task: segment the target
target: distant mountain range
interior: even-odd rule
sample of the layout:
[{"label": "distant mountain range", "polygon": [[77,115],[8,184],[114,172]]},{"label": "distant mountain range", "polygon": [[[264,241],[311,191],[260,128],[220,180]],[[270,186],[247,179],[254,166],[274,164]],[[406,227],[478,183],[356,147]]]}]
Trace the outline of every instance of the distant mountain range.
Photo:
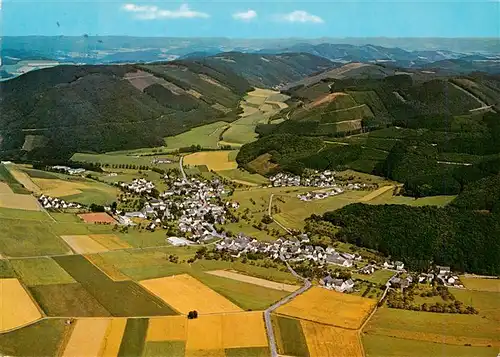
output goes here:
[{"label": "distant mountain range", "polygon": [[455,60],[459,59],[471,63],[500,61],[500,41],[496,39],[412,39],[358,38],[340,39],[326,38],[310,40],[298,39],[265,39],[184,38],[98,37],[85,35],[80,37],[3,37],[0,41],[2,64],[0,68],[1,78],[14,77],[34,69],[49,67],[63,63],[80,64],[107,64],[169,61],[180,59],[202,58],[226,52],[234,52],[264,54],[297,53],[310,53],[339,63],[358,62],[387,62],[402,67],[415,67],[426,66],[436,61]]}]

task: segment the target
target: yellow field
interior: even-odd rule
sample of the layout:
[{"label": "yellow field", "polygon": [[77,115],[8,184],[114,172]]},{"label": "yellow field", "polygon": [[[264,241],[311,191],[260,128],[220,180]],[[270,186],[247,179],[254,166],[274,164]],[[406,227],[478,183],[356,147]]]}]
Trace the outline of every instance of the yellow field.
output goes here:
[{"label": "yellow field", "polygon": [[113,318],[110,323],[107,329],[104,339],[102,349],[101,357],[114,357],[118,356],[118,354],[122,339],[125,330],[127,319],[125,318]]},{"label": "yellow field", "polygon": [[228,300],[189,275],[188,274],[174,276],[140,281],[140,284],[148,290],[163,300],[169,305],[181,313],[186,314],[192,310],[196,310],[201,314],[232,312],[242,311],[240,308]]},{"label": "yellow field", "polygon": [[395,188],[394,187],[393,185],[388,185],[390,186],[385,186],[381,187],[374,191],[373,191],[359,200],[359,202],[367,202],[372,200],[388,191]]},{"label": "yellow field", "polygon": [[185,352],[185,357],[226,357],[225,351],[223,350],[189,350]]},{"label": "yellow field", "polygon": [[196,319],[188,320],[186,351],[209,350],[216,351],[231,348],[264,347],[268,346],[263,314],[262,312],[242,312],[227,314],[205,315],[200,316]]},{"label": "yellow field", "polygon": [[111,323],[111,319],[82,319],[77,321],[62,355],[64,357],[78,357],[99,356],[102,350],[108,328]]},{"label": "yellow field", "polygon": [[245,313],[228,314],[224,314],[222,318],[222,326],[223,346],[225,349],[230,348],[260,347],[264,347],[268,346],[263,314],[262,312],[243,312]]},{"label": "yellow field", "polygon": [[112,264],[107,261],[101,256],[98,254],[93,254],[91,255],[84,255],[84,257],[100,270],[112,280],[115,281],[121,281],[132,280]]},{"label": "yellow field", "polygon": [[94,253],[105,252],[109,250],[102,245],[98,243],[87,235],[72,235],[70,236],[61,236],[62,239],[70,246],[73,251],[78,254],[90,254]]},{"label": "yellow field", "polygon": [[167,316],[169,317],[150,318],[147,332],[146,341],[174,341],[178,340],[185,341],[187,336],[187,331],[188,321],[185,316]]},{"label": "yellow field", "polygon": [[123,241],[118,237],[116,235],[110,234],[97,234],[93,235],[88,236],[99,244],[110,250],[123,249],[131,248],[131,247],[128,243]]},{"label": "yellow field", "polygon": [[276,311],[277,313],[294,317],[301,319],[313,321],[335,326],[352,329],[359,329],[365,319],[373,308],[376,302],[374,300],[332,291],[318,287],[313,287],[290,302],[280,307]]},{"label": "yellow field", "polygon": [[293,292],[297,290],[299,286],[282,283],[279,283],[246,275],[231,271],[221,270],[213,271],[207,272],[210,274],[230,279],[252,284],[262,286],[268,288],[282,291]]},{"label": "yellow field", "polygon": [[362,357],[363,353],[357,331],[344,329],[320,324],[307,321],[301,321],[302,328],[304,333],[308,348],[310,357],[322,357],[326,356],[347,357]]},{"label": "yellow field", "polygon": [[13,177],[20,183],[28,190],[35,193],[40,193],[40,189],[32,180],[29,175],[24,172],[14,168],[10,167],[9,166],[9,170]]},{"label": "yellow field", "polygon": [[17,279],[0,279],[0,332],[2,332],[28,324],[37,320],[42,317],[40,312],[28,294]]},{"label": "yellow field", "polygon": [[483,278],[467,277],[461,276],[460,279],[464,285],[467,289],[474,290],[492,292],[500,292],[500,279],[489,279]]},{"label": "yellow field", "polygon": [[5,182],[0,182],[0,195],[8,195],[13,194],[13,192],[8,185],[9,184],[3,183]]},{"label": "yellow field", "polygon": [[84,183],[80,182],[74,182],[56,179],[49,179],[33,178],[32,180],[40,189],[41,193],[53,197],[61,197],[75,195],[82,193],[81,189],[86,189],[90,187]]},{"label": "yellow field", "polygon": [[17,209],[37,211],[41,210],[41,208],[36,199],[36,198],[30,195],[17,194],[13,193],[9,186],[6,183],[0,182],[0,207],[13,209]]},{"label": "yellow field", "polygon": [[195,153],[185,156],[184,160],[184,164],[189,165],[205,165],[211,170],[216,171],[229,170],[237,168],[237,162],[229,160],[229,153],[232,151],[210,151],[206,152],[199,152]]}]

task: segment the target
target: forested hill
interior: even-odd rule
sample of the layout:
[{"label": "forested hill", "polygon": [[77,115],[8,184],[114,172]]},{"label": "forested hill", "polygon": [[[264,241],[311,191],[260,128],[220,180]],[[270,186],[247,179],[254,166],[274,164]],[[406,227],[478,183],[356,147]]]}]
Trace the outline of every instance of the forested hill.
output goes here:
[{"label": "forested hill", "polygon": [[178,134],[193,127],[221,120],[233,122],[239,115],[238,102],[253,86],[270,87],[298,79],[324,69],[330,62],[322,58],[303,54],[288,54],[284,56],[259,56],[233,53],[199,60],[184,60],[165,63],[112,66],[61,66],[31,72],[15,79],[0,83],[0,157],[9,159],[66,158],[76,151],[92,151],[99,152],[162,145],[164,137]]}]

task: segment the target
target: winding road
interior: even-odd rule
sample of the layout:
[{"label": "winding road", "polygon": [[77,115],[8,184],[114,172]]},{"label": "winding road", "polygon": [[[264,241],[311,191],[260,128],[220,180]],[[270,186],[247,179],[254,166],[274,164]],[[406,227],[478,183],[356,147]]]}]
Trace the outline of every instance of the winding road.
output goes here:
[{"label": "winding road", "polygon": [[184,156],[181,156],[180,160],[179,161],[180,170],[184,181],[187,181],[187,177],[183,167],[183,162]]}]

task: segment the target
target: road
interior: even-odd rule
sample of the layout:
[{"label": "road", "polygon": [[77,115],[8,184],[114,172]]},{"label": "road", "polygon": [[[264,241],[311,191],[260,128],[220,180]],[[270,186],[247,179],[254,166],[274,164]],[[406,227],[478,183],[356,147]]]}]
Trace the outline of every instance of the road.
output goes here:
[{"label": "road", "polygon": [[183,177],[183,180],[186,181],[187,181],[187,177],[183,167],[183,162],[184,156],[181,156],[180,160],[179,161],[180,170]]},{"label": "road", "polygon": [[297,296],[308,290],[312,286],[311,282],[307,279],[305,279],[298,274],[293,269],[281,255],[280,258],[286,265],[290,272],[296,277],[304,281],[304,286],[299,289],[265,310],[264,314],[266,329],[268,337],[271,353],[271,357],[279,357],[278,353],[274,331],[272,326],[271,317],[271,313],[278,308],[283,305],[287,303]]}]

